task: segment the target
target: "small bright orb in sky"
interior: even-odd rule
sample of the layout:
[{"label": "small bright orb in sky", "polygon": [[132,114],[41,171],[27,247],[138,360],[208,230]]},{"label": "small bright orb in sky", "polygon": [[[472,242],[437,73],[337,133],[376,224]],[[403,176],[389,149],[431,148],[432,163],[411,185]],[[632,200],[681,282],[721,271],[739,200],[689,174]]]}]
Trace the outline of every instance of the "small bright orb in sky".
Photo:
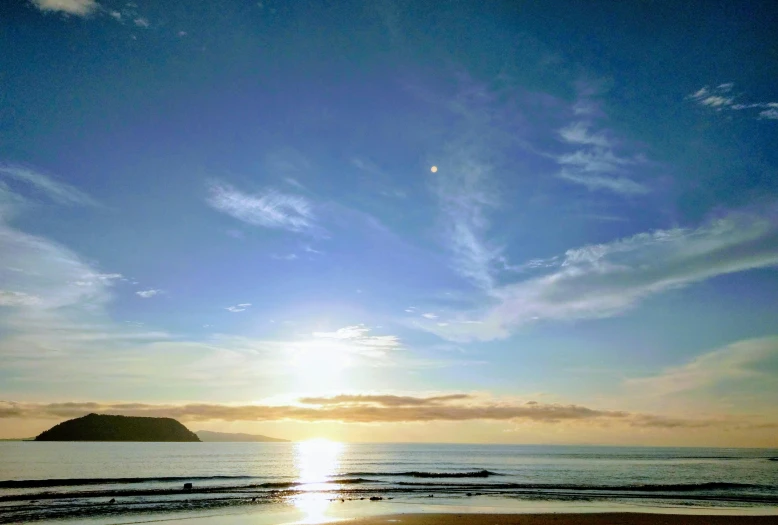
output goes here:
[{"label": "small bright orb in sky", "polygon": [[432,166],[431,168],[431,172],[434,173],[438,171],[438,170],[437,166]]}]

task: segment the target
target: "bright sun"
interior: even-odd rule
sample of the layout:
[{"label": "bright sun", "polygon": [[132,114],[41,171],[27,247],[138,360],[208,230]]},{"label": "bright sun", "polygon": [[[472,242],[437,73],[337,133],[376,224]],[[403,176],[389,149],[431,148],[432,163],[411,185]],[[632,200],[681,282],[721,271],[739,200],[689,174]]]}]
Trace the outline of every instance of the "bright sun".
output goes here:
[{"label": "bright sun", "polygon": [[336,342],[324,341],[315,341],[301,344],[294,348],[290,362],[295,380],[297,389],[308,390],[327,390],[335,387],[344,388],[344,382],[343,371],[352,364],[352,358],[344,348]]}]

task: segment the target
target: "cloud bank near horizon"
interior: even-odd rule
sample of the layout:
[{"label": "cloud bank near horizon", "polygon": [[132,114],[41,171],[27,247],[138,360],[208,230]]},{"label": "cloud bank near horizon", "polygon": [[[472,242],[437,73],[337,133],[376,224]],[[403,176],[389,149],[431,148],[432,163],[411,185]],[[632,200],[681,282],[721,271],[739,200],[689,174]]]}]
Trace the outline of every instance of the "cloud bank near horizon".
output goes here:
[{"label": "cloud bank near horizon", "polygon": [[468,394],[453,394],[444,396],[421,397],[385,395],[343,395],[327,398],[302,398],[299,405],[241,405],[207,404],[160,405],[139,403],[123,403],[69,402],[42,404],[0,401],[0,419],[62,419],[80,417],[90,413],[173,418],[186,422],[223,421],[255,421],[338,422],[348,424],[377,424],[386,423],[401,424],[440,421],[457,422],[478,420],[544,424],[587,423],[645,428],[676,429],[722,428],[727,429],[755,429],[778,428],[778,421],[738,417],[698,418],[675,417],[618,410],[596,409],[574,404],[542,403],[531,401],[520,403],[483,402],[459,403],[476,398]]}]

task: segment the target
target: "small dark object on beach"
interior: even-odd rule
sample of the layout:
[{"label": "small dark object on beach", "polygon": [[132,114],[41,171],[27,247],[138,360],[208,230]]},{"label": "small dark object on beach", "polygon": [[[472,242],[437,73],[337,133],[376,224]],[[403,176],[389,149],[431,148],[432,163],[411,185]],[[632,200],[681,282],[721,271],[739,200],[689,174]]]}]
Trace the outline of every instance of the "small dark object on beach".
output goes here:
[{"label": "small dark object on beach", "polygon": [[469,492],[466,494],[468,497],[471,497],[473,494]]},{"label": "small dark object on beach", "polygon": [[31,504],[35,504],[36,502],[36,500],[30,500],[29,503]]},{"label": "small dark object on beach", "polygon": [[257,498],[256,497],[252,497],[251,501],[254,502],[255,502]]},{"label": "small dark object on beach", "polygon": [[429,498],[433,498],[435,496],[433,494],[429,494],[428,496]]},{"label": "small dark object on beach", "polygon": [[109,502],[109,504],[113,504],[116,503],[116,499],[114,498],[112,498]]},{"label": "small dark object on beach", "polygon": [[393,500],[395,498],[391,497],[386,498],[389,500]]},{"label": "small dark object on beach", "polygon": [[191,483],[185,483],[183,487],[185,491],[186,490],[192,490],[193,486],[193,484]]},{"label": "small dark object on beach", "polygon": [[360,500],[364,500],[366,498],[362,497],[361,496]]},{"label": "small dark object on beach", "polygon": [[342,504],[343,502],[344,504],[345,500],[341,498],[340,500]]},{"label": "small dark object on beach", "polygon": [[383,497],[373,496],[374,497],[370,497],[370,501],[378,501],[383,500]]}]

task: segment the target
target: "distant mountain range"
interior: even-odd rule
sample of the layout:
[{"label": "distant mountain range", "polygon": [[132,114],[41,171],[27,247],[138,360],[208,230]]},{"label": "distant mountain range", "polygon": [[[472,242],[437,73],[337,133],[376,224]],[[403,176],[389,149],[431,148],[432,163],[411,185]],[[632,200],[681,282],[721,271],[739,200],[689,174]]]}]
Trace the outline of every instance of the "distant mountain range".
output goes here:
[{"label": "distant mountain range", "polygon": [[227,433],[202,430],[195,432],[202,442],[288,442],[289,440],[274,438],[266,436],[241,433]]}]

